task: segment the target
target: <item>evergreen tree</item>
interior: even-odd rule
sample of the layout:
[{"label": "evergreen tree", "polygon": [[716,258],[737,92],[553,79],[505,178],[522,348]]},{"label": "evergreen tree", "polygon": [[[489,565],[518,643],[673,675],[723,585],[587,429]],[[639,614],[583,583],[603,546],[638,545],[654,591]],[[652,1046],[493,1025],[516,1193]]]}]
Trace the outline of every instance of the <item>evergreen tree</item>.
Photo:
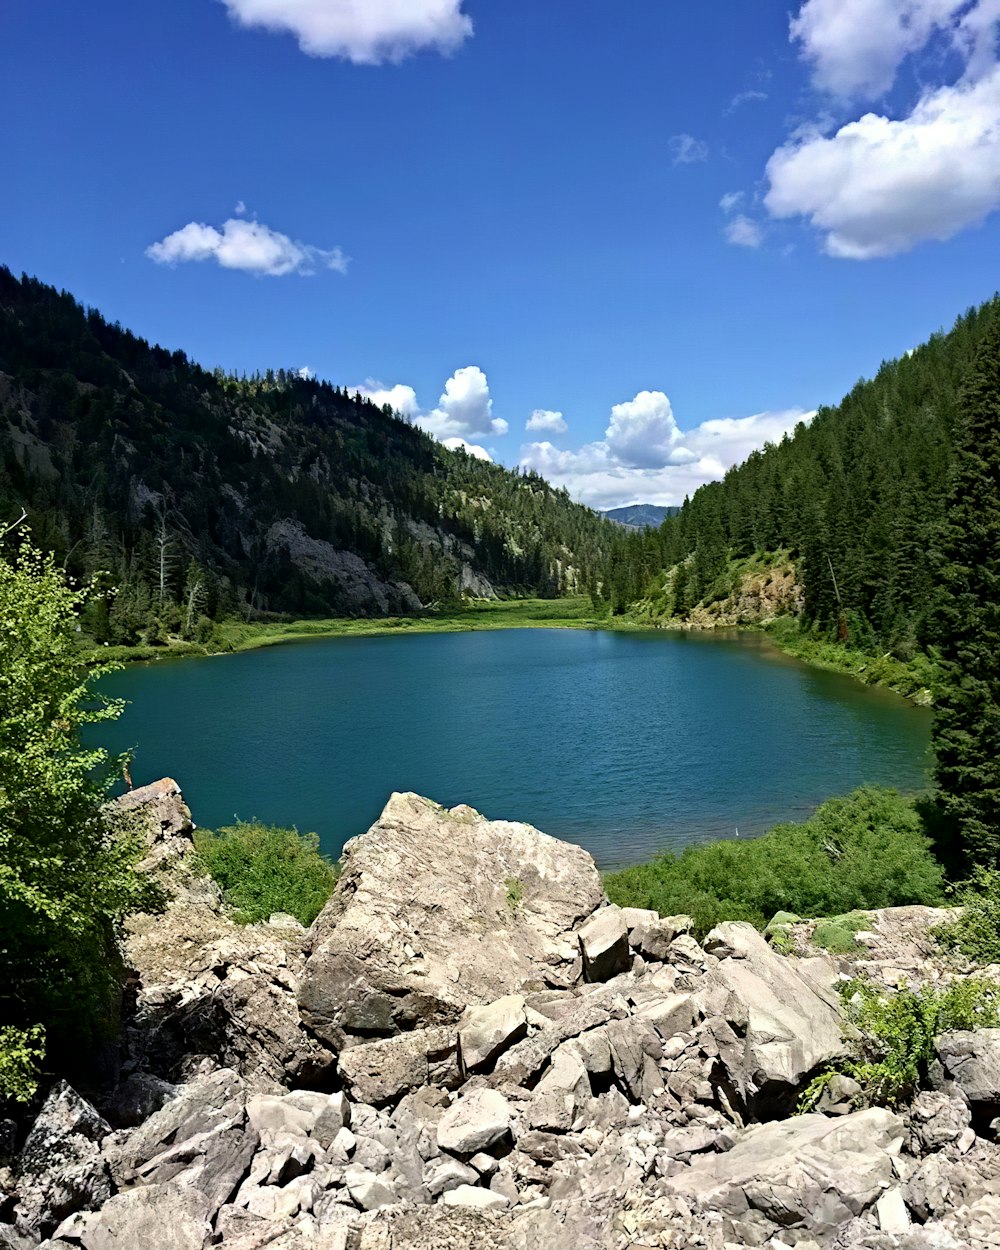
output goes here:
[{"label": "evergreen tree", "polygon": [[985,338],[962,393],[960,413],[954,433],[954,455],[949,504],[938,553],[939,598],[933,627],[945,675],[935,714],[934,739],[941,804],[971,864],[1000,863],[1000,326],[994,326]]}]

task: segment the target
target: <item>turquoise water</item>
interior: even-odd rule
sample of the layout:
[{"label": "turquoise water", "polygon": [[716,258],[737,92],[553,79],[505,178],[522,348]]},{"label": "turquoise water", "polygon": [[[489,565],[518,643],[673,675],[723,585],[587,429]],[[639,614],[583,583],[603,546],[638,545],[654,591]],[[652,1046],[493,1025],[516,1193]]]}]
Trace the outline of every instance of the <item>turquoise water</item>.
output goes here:
[{"label": "turquoise water", "polygon": [[447,805],[466,802],[493,818],[521,820],[587,847],[604,869],[641,861],[657,851],[715,837],[756,834],[779,820],[802,818],[821,801],[869,781],[917,790],[926,782],[930,715],[895,696],[787,659],[760,637],[513,629],[509,631],[319,640],[236,655],[134,667],[105,679],[103,689],[132,701],[118,725],[102,728],[101,739],[116,750],[135,747],[133,777],[137,786],[166,774],[177,778],[199,824],[216,828],[240,816],[317,831],[330,854],[374,822],[391,790],[414,790]]}]

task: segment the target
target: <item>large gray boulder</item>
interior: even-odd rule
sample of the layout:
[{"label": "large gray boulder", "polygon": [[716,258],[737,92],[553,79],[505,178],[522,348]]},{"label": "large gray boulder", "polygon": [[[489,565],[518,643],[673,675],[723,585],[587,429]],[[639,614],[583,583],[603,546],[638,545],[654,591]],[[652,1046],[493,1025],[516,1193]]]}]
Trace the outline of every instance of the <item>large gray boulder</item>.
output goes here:
[{"label": "large gray boulder", "polygon": [[81,1242],[86,1250],[200,1250],[209,1244],[212,1234],[209,1218],[209,1202],[201,1193],[178,1184],[156,1184],[122,1193],[107,1201],[98,1215],[87,1220]]},{"label": "large gray boulder", "polygon": [[954,1082],[970,1102],[983,1109],[1000,1105],[1000,1027],[947,1033],[937,1040],[937,1053],[946,1077]]},{"label": "large gray boulder", "polygon": [[798,1090],[810,1076],[845,1053],[836,965],[827,957],[793,960],[778,954],[750,924],[729,921],[709,932],[704,948],[720,960],[710,971],[702,998],[725,998],[721,1013],[734,1028],[736,1041],[719,1053],[735,1091],[750,1114],[759,1119],[791,1110]]},{"label": "large gray boulder", "polygon": [[726,1153],[700,1156],[689,1168],[665,1180],[666,1189],[706,1209],[738,1217],[753,1209],[780,1226],[808,1227],[813,1234],[825,1234],[873,1205],[894,1178],[893,1159],[900,1151],[906,1132],[904,1121],[885,1109],[873,1108],[836,1118],[813,1114],[753,1127]]},{"label": "large gray boulder", "polygon": [[604,900],[600,878],[590,854],[523,824],[488,820],[467,806],[448,810],[414,794],[393,794],[378,822],[364,835],[347,843],[339,886],[312,929],[312,946],[298,994],[306,1024],[326,1042],[339,1049],[351,1035],[370,1039],[433,1025],[456,1022],[468,1005],[490,1003],[506,995],[574,985],[583,975],[577,931]]}]

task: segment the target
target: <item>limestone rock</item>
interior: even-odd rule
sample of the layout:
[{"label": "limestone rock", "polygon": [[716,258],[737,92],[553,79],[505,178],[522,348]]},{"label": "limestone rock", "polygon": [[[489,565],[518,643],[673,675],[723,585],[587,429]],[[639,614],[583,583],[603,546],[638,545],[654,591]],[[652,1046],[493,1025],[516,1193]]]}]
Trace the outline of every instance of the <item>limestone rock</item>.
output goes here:
[{"label": "limestone rock", "polygon": [[967,1031],[956,1031],[944,1034],[937,1042],[937,1052],[946,1076],[956,1084],[972,1104],[993,1105],[1000,1104],[1000,1027]]},{"label": "limestone rock", "polygon": [[802,1082],[822,1066],[843,1055],[845,1049],[834,962],[826,958],[793,961],[778,954],[751,925],[733,922],[720,925],[706,937],[705,948],[726,954],[711,972],[708,981],[729,994],[724,1013],[743,1035],[742,1055],[731,1053],[723,1057],[728,1064],[730,1080],[747,1107],[759,1117],[778,1111],[789,1111]]},{"label": "limestone rock", "polygon": [[456,1088],[461,1083],[456,1032],[453,1027],[439,1026],[351,1047],[341,1052],[339,1059],[339,1071],[342,1079],[357,1100],[377,1106],[397,1101],[405,1094],[429,1084],[447,1089]]},{"label": "limestone rock", "polygon": [[627,925],[621,909],[614,905],[609,905],[596,913],[579,931],[579,935],[586,979],[591,982],[607,981],[630,966],[630,956]]},{"label": "limestone rock", "polygon": [[547,836],[523,824],[488,820],[465,806],[448,811],[414,794],[395,794],[368,833],[347,843],[338,888],[312,928],[312,948],[298,994],[302,1013],[311,1030],[337,1049],[350,1034],[371,1038],[458,1020],[467,1005],[491,1003],[504,995],[578,982],[581,972],[576,931],[602,901],[601,882],[592,858],[582,849]]},{"label": "limestone rock", "polygon": [[437,1127],[437,1141],[441,1148],[455,1154],[471,1156],[494,1145],[509,1132],[511,1112],[507,1099],[495,1090],[476,1089],[460,1097],[442,1116]]},{"label": "limestone rock", "polygon": [[504,1195],[488,1190],[467,1185],[461,1185],[446,1192],[444,1196],[445,1205],[473,1208],[482,1210],[503,1209],[510,1205],[510,1200]]},{"label": "limestone rock", "polygon": [[520,995],[508,995],[488,1005],[469,1008],[461,1020],[458,1033],[462,1066],[467,1073],[490,1070],[500,1054],[527,1034],[526,1000]]},{"label": "limestone rock", "polygon": [[812,1114],[750,1128],[728,1153],[698,1157],[688,1169],[665,1180],[666,1189],[702,1206],[736,1216],[752,1208],[782,1226],[807,1226],[814,1232],[825,1233],[871,1206],[893,1179],[892,1159],[902,1145],[905,1133],[902,1119],[878,1107],[834,1119]]},{"label": "limestone rock", "polygon": [[131,790],[106,807],[113,821],[117,817],[136,822],[145,838],[148,853],[138,865],[139,871],[169,876],[174,875],[184,859],[194,851],[192,835],[194,828],[190,811],[184,802],[179,785],[171,778],[165,778],[148,785]]},{"label": "limestone rock", "polygon": [[84,1250],[176,1250],[201,1250],[209,1244],[212,1232],[208,1217],[210,1206],[208,1199],[201,1193],[177,1184],[148,1185],[121,1193],[105,1203],[96,1219],[88,1223],[83,1239]]}]

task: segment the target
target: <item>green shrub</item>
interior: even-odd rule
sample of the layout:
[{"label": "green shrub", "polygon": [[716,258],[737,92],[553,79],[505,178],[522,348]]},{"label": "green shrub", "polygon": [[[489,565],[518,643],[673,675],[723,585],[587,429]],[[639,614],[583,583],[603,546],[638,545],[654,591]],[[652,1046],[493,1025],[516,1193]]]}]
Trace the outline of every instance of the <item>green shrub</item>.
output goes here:
[{"label": "green shrub", "polygon": [[240,822],[217,832],[199,831],[195,836],[201,865],[219,884],[225,900],[233,909],[238,923],[257,923],[278,912],[290,914],[306,926],[310,925],[322,909],[333,890],[337,876],[337,867],[321,854],[317,834],[299,834],[296,830],[264,825],[256,822]]},{"label": "green shrub", "polygon": [[933,934],[945,948],[957,950],[976,963],[985,964],[1000,962],[1000,870],[980,868],[976,870],[972,878],[957,889],[955,900],[964,910],[957,919],[937,927]]},{"label": "green shrub", "polygon": [[943,898],[943,876],[913,803],[893,791],[866,786],[847,797],[828,801],[805,823],[779,825],[759,838],[721,841],[659,857],[651,862],[607,876],[605,883],[610,898],[619,905],[655,909],[662,915],[689,913],[700,936],[722,920],[744,920],[762,929],[776,912],[789,911],[806,916],[842,915],[851,911],[917,903],[934,905]]},{"label": "green shrub", "polygon": [[81,744],[83,726],[116,718],[122,706],[95,693],[90,682],[107,667],[82,671],[77,629],[90,592],[74,588],[54,560],[26,546],[0,553],[0,969],[0,1100],[28,1096],[44,1036],[49,1066],[72,1072],[85,1067],[96,1043],[103,1042],[115,1027],[120,987],[120,930],[126,914],[154,908],[154,890],[135,870],[142,840],[111,827],[103,807],[111,781],[121,774],[123,761]]},{"label": "green shrub", "polygon": [[858,952],[861,948],[854,935],[866,926],[867,918],[862,914],[850,914],[821,920],[816,924],[810,939],[812,944],[834,954],[850,954]]},{"label": "green shrub", "polygon": [[[846,982],[842,989],[845,1019],[852,1037],[856,1056],[838,1068],[860,1084],[866,1104],[896,1107],[916,1094],[926,1076],[927,1066],[935,1054],[934,1040],[944,1032],[996,1026],[1000,1021],[1000,984],[970,977],[939,990],[926,986],[918,991],[903,989],[888,993],[863,977]],[[812,1082],[803,1095],[799,1110],[813,1110],[832,1072],[824,1073]]]}]

